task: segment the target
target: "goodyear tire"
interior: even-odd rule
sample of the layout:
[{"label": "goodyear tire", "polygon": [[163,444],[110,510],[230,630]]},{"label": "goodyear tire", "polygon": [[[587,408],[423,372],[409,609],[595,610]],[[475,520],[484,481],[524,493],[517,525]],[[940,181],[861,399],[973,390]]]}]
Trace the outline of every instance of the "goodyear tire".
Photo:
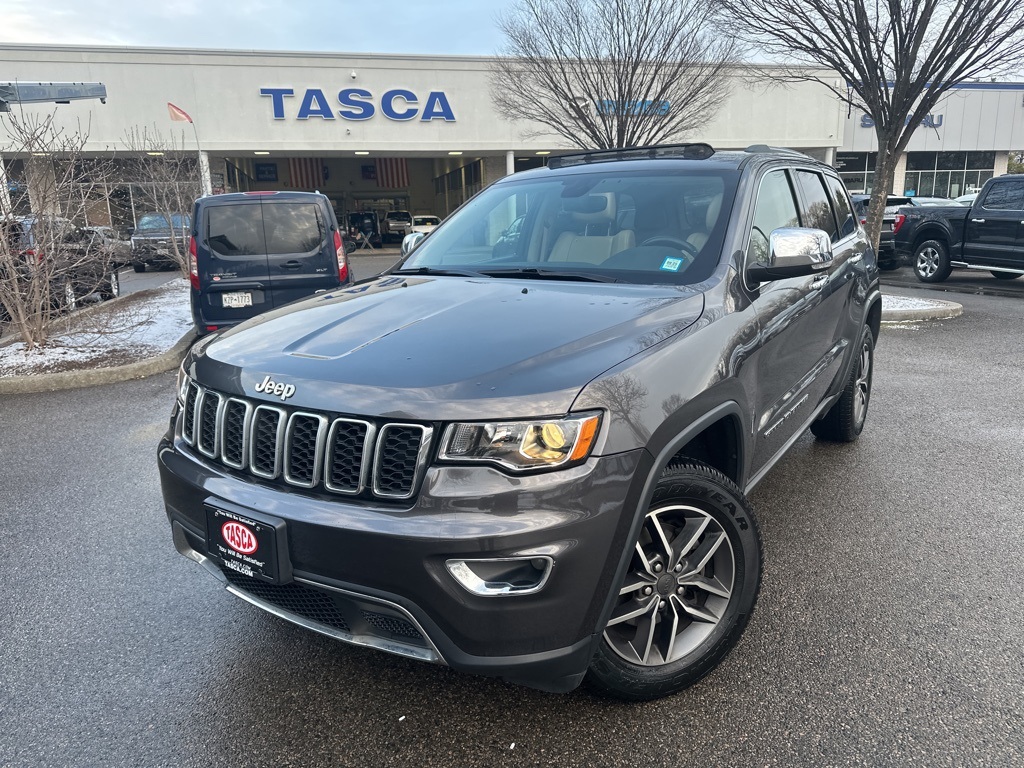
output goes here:
[{"label": "goodyear tire", "polygon": [[944,242],[937,240],[927,240],[918,245],[914,255],[913,262],[915,275],[921,282],[930,283],[942,282],[948,278],[952,269],[947,246]]},{"label": "goodyear tire", "polygon": [[719,471],[696,461],[671,464],[660,478],[637,541],[631,543],[632,557],[624,583],[619,586],[614,608],[586,678],[591,689],[613,697],[635,701],[659,698],[678,692],[707,676],[740,638],[754,607],[761,582],[762,564],[761,539],[756,522],[740,489]]},{"label": "goodyear tire", "polygon": [[811,424],[811,431],[819,439],[832,442],[851,442],[857,439],[862,431],[866,420],[871,393],[873,369],[874,337],[870,327],[864,326],[857,350],[857,356],[846,385],[839,399],[822,418]]}]

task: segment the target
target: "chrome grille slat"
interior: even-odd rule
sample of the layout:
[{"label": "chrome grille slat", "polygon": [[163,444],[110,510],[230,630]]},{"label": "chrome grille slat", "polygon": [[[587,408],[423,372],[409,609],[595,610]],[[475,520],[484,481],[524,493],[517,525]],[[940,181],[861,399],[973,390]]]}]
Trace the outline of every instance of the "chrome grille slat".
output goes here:
[{"label": "chrome grille slat", "polygon": [[287,413],[282,409],[273,406],[261,405],[254,410],[249,449],[249,471],[255,475],[267,479],[276,479],[281,471],[284,433],[287,421]]},{"label": "chrome grille slat", "polygon": [[235,469],[242,469],[246,467],[253,407],[249,402],[238,398],[227,398],[223,408],[221,426],[221,461],[226,465]]},{"label": "chrome grille slat", "polygon": [[186,388],[181,427],[183,440],[198,453],[234,470],[247,472],[256,477],[301,488],[351,496],[371,495],[388,500],[408,499],[413,496],[422,478],[429,455],[433,429],[425,425],[406,423],[385,423],[379,426],[367,420],[289,409],[236,396],[228,396],[189,382]]},{"label": "chrome grille slat", "polygon": [[224,399],[219,393],[210,390],[202,389],[195,411],[194,439],[197,449],[204,455],[210,458],[217,458],[219,445],[219,425]]},{"label": "chrome grille slat", "polygon": [[[285,438],[284,475],[286,482],[303,488],[313,488],[318,482],[321,472],[324,453],[324,444],[326,440],[328,420],[325,416],[306,412],[293,412],[288,420]],[[312,428],[314,438],[309,440],[309,432]]]},{"label": "chrome grille slat", "polygon": [[351,495],[358,495],[365,489],[373,455],[372,446],[376,431],[375,426],[365,421],[340,418],[332,422],[326,445],[327,453],[324,463],[324,483],[326,489],[336,493]]},{"label": "chrome grille slat", "polygon": [[431,428],[416,424],[390,423],[381,428],[377,442],[373,468],[373,493],[382,498],[405,499],[410,498],[414,493],[425,465],[432,432]]}]

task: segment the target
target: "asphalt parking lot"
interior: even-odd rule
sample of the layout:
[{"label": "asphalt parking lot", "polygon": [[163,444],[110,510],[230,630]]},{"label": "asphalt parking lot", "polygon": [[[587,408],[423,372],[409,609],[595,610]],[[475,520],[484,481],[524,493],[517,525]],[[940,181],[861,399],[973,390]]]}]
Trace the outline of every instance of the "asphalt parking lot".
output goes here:
[{"label": "asphalt parking lot", "polygon": [[701,684],[670,699],[636,706],[598,699],[584,690],[557,697],[345,645],[286,624],[231,596],[201,569],[174,553],[160,498],[154,454],[173,401],[173,375],[63,393],[7,396],[0,401],[0,584],[0,766],[537,766],[1007,766],[1024,764],[1024,589],[1021,585],[1024,481],[1024,346],[1019,299],[964,295],[961,319],[884,328],[877,355],[873,397],[866,431],[856,445],[822,445],[805,435],[751,497],[765,538],[765,570],[760,602],[742,641],[721,667]]}]

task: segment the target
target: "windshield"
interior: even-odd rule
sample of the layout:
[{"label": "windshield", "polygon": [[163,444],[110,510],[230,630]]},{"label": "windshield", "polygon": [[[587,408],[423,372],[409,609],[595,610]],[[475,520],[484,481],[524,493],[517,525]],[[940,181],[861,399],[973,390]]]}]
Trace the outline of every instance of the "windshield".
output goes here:
[{"label": "windshield", "polygon": [[387,214],[387,218],[391,220],[406,222],[411,222],[411,215],[406,211],[393,211]]},{"label": "windshield", "polygon": [[498,183],[478,195],[451,217],[400,265],[399,271],[453,271],[494,276],[546,276],[552,278],[610,280],[634,283],[689,284],[706,280],[718,264],[739,173],[734,170],[688,170],[671,172],[628,172],[561,175],[548,179]]},{"label": "windshield", "polygon": [[[161,229],[165,230],[169,228],[166,214],[152,213],[141,217],[136,228],[137,231],[148,230],[157,230]],[[180,214],[173,214],[171,217],[175,229],[184,229],[190,226],[190,217],[184,217]]]}]

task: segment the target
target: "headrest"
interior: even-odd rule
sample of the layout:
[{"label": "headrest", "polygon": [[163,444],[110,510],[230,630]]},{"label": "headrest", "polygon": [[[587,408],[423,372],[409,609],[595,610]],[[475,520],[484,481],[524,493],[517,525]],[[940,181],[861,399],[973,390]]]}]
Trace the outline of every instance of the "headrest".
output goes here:
[{"label": "headrest", "polygon": [[564,203],[564,208],[572,213],[573,220],[586,224],[607,223],[615,220],[616,208],[614,193],[610,192],[586,195],[579,198],[569,198]]},{"label": "headrest", "polygon": [[712,198],[707,210],[705,220],[707,232],[713,231],[720,214],[722,205],[722,199],[723,195],[719,194]]}]

